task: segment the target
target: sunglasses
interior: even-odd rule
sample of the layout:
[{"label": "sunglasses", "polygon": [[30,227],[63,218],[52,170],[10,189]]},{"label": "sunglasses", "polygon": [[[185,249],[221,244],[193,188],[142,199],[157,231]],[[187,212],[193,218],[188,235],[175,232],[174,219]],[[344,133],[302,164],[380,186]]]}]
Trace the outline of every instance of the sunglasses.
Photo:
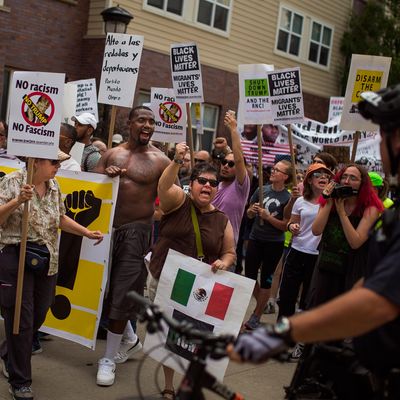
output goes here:
[{"label": "sunglasses", "polygon": [[195,163],[206,163],[207,161],[206,160],[194,158]]},{"label": "sunglasses", "polygon": [[218,180],[205,178],[203,177],[197,177],[196,180],[197,180],[199,184],[204,185],[208,182],[209,183],[211,187],[215,188],[217,187],[219,183]]},{"label": "sunglasses", "polygon": [[50,160],[51,165],[57,165],[61,163],[61,161],[59,160]]},{"label": "sunglasses", "polygon": [[330,179],[331,176],[329,174],[321,172],[315,172],[311,175],[316,178],[323,178]]},{"label": "sunglasses", "polygon": [[232,161],[225,160],[227,159],[223,159],[222,158],[221,163],[223,166],[228,165],[228,167],[233,168],[235,166],[235,162],[231,160]]}]

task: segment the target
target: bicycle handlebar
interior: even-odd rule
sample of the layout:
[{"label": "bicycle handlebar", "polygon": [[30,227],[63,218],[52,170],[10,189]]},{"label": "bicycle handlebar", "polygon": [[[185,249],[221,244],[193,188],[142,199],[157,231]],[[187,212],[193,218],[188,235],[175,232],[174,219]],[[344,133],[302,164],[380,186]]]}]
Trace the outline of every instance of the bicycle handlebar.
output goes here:
[{"label": "bicycle handlebar", "polygon": [[[147,321],[148,323],[147,330],[151,333],[158,331],[162,331],[161,320],[162,320],[173,330],[192,342],[198,341],[206,345],[210,345],[215,349],[223,349],[224,351],[227,345],[234,342],[235,338],[233,335],[223,334],[217,335],[213,333],[202,331],[195,328],[192,323],[185,321],[178,321],[166,315],[158,305],[152,303],[148,300],[138,294],[134,291],[129,291],[126,296],[128,300],[140,305],[142,309],[138,314],[139,320],[142,322]],[[223,354],[216,354],[218,359]]]}]

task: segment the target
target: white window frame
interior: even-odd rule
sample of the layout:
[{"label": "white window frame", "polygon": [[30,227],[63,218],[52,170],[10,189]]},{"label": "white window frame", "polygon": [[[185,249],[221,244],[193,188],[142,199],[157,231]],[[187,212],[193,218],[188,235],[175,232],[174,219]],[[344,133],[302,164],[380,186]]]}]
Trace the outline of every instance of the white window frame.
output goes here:
[{"label": "white window frame", "polygon": [[[217,33],[223,35],[227,35],[230,33],[231,21],[233,9],[233,0],[230,0],[230,5],[226,6],[218,3],[218,0],[204,0],[213,4],[212,14],[211,17],[211,21],[212,25],[208,25],[200,22],[198,22],[198,16],[200,4],[200,0],[197,0],[196,3],[194,23],[197,26],[209,31],[211,30],[213,33]],[[215,12],[217,6],[224,8],[228,10],[227,26],[226,30],[219,29],[212,26],[214,22]]]},{"label": "white window frame", "polygon": [[[169,12],[147,4],[147,0],[143,0],[143,4],[142,6],[143,10],[162,16],[166,18],[181,22],[182,23],[208,32],[214,34],[225,37],[229,37],[230,33],[233,7],[234,0],[230,0],[229,12],[227,24],[227,30],[225,31],[218,29],[202,23],[197,23],[198,12],[200,1],[198,0],[183,0],[183,9],[182,16]],[[227,6],[219,5],[225,7]]]},{"label": "white window frame", "polygon": [[147,90],[144,90],[140,89],[138,93],[137,99],[138,98],[139,100],[139,97],[146,98],[148,98],[148,101],[140,101],[142,102],[137,101],[135,106],[141,106],[145,104],[151,103],[151,92]]},{"label": "white window frame", "polygon": [[180,15],[167,11],[166,8],[168,0],[165,0],[164,9],[161,9],[157,7],[149,5],[147,0],[143,0],[143,9],[150,12],[166,17],[172,19],[180,21],[184,21],[185,17],[185,13],[187,12],[187,0],[183,0],[182,9],[182,15]]},{"label": "white window frame", "polygon": [[[329,68],[332,52],[332,47],[334,32],[334,30],[332,26],[321,21],[316,19],[311,19],[310,21],[309,38],[307,56],[307,60],[311,65],[315,65],[320,67],[323,68]],[[318,59],[319,59],[321,47],[327,47],[326,45],[322,44],[322,37],[321,35],[321,40],[319,43],[315,42],[312,38],[312,32],[313,24],[315,23],[321,25],[322,29],[322,33],[324,28],[327,28],[331,30],[331,35],[329,49],[329,53],[327,63],[327,65],[320,64],[318,61],[316,62],[309,60],[309,54],[311,43],[315,43],[318,44],[319,48],[318,55]]]},{"label": "white window frame", "polygon": [[[334,37],[335,32],[333,26],[306,13],[282,1],[279,6],[278,20],[277,21],[274,48],[273,52],[277,55],[312,67],[326,71],[329,71],[332,57]],[[303,27],[302,31],[299,56],[296,56],[278,49],[277,47],[280,27],[280,22],[283,9],[286,9],[303,17]],[[332,33],[331,38],[331,42],[329,50],[328,64],[326,66],[308,60],[311,41],[312,29],[312,23],[314,22],[320,24],[324,27],[330,28]]]},{"label": "white window frame", "polygon": [[[275,43],[275,50],[278,54],[282,54],[286,57],[291,58],[296,60],[301,59],[302,49],[303,44],[304,40],[304,32],[306,23],[306,19],[305,15],[298,11],[284,4],[280,6],[276,32]],[[298,15],[303,18],[302,27],[302,31],[300,36],[299,55],[292,54],[287,51],[279,50],[277,47],[279,35],[280,30],[283,30],[280,25],[281,18],[284,10],[286,10]],[[299,36],[298,34],[291,31],[286,31],[291,35]],[[289,44],[290,46],[290,39]]]},{"label": "white window frame", "polygon": [[[199,136],[203,136],[204,138],[204,132],[202,135],[196,134],[196,138],[192,138],[194,139],[196,151],[205,149],[203,150],[211,151],[212,147],[212,144],[216,136],[218,127],[219,115],[220,111],[220,107],[216,105],[208,103],[204,103],[202,104],[203,110],[203,132],[206,131],[206,132],[211,134],[211,144],[210,142],[211,147],[209,148],[204,148],[204,144],[202,140],[202,143],[203,149],[199,149],[199,143],[197,139]],[[212,127],[205,127],[204,124],[204,116],[206,108],[211,108],[216,110],[215,115],[214,126]],[[192,116],[192,130],[194,131],[196,128],[196,122],[194,118]],[[192,104],[191,107],[191,113],[194,108],[194,104]]]}]

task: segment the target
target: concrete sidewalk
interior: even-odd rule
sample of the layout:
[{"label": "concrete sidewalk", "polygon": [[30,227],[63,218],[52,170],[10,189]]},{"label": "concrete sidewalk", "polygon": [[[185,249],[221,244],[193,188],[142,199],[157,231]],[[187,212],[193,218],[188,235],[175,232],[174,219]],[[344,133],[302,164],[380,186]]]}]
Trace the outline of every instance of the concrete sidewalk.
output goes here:
[{"label": "concrete sidewalk", "polygon": [[[110,387],[100,387],[96,385],[97,360],[103,355],[105,340],[98,341],[96,352],[68,341],[52,336],[50,341],[42,341],[43,353],[36,355],[32,357],[33,385],[36,400],[82,400],[87,399],[92,400],[130,400],[137,399],[139,394],[136,382],[139,365],[143,354],[139,352],[136,358],[117,366],[116,382]],[[289,383],[296,364],[282,364],[274,361],[258,366],[230,363],[224,382],[233,390],[241,392],[246,399],[257,400],[279,400],[284,398],[282,387]],[[155,381],[157,378],[160,386],[163,382],[161,369],[156,378],[157,363],[148,357],[143,365],[139,380],[141,388],[144,394],[153,398],[159,398]],[[0,379],[0,400],[9,400],[8,385],[6,378],[1,374]],[[139,326],[139,338],[144,339],[144,326]],[[211,400],[221,398],[207,392],[206,398]],[[272,320],[271,316],[264,316],[263,321]],[[176,387],[182,377],[176,375]]]}]

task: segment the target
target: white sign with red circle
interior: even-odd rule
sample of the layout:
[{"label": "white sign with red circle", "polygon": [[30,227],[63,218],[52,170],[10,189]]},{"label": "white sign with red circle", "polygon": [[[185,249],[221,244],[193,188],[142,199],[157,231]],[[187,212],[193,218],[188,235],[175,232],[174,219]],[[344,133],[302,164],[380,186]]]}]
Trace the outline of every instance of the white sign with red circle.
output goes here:
[{"label": "white sign with red circle", "polygon": [[151,88],[151,109],[153,110],[155,117],[155,130],[152,139],[157,141],[171,143],[177,143],[185,141],[186,133],[186,112],[185,103],[177,103],[173,89],[165,88]]},{"label": "white sign with red circle", "polygon": [[59,145],[59,135],[64,87],[65,75],[56,73],[32,72],[15,72],[12,79],[10,108],[9,129],[7,148],[8,153],[18,156],[53,159],[56,159]]}]

